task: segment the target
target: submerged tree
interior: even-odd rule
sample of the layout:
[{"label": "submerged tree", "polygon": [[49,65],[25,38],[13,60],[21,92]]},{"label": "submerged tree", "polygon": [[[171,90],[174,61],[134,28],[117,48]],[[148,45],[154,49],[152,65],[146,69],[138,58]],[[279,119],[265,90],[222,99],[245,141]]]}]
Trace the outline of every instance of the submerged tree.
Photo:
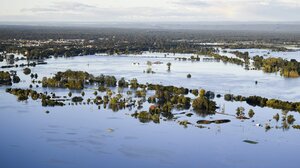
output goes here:
[{"label": "submerged tree", "polygon": [[167,63],[168,69],[168,71],[172,70],[170,69],[171,67],[171,63],[169,62]]},{"label": "submerged tree", "polygon": [[254,109],[250,109],[248,113],[248,115],[251,119],[255,114],[256,113],[252,110]]},{"label": "submerged tree", "polygon": [[237,117],[244,117],[245,115],[244,111],[245,111],[244,107],[239,107],[236,109],[236,113]]},{"label": "submerged tree", "polygon": [[23,68],[23,72],[25,75],[29,75],[31,73],[31,69],[27,68],[25,68],[24,70]]},{"label": "submerged tree", "polygon": [[205,90],[201,89],[199,93],[199,97],[198,97],[193,101],[192,106],[195,111],[200,114],[206,116],[204,115],[215,114],[216,107],[216,103],[215,102],[208,99],[205,95]]},{"label": "submerged tree", "polygon": [[278,122],[280,118],[279,114],[277,112],[277,114],[273,116],[273,120],[274,119]]}]

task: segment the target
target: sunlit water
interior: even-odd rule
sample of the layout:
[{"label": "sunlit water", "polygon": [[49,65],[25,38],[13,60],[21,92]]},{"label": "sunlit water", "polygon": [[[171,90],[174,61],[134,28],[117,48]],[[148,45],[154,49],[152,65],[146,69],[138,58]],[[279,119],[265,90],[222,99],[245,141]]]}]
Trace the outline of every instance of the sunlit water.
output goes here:
[{"label": "sunlit water", "polygon": [[[174,121],[165,121],[161,120],[160,124],[148,123],[142,123],[129,115],[135,111],[127,109],[114,112],[103,107],[99,110],[96,105],[84,105],[57,107],[41,107],[40,101],[17,102],[16,97],[5,92],[5,87],[0,87],[0,129],[1,139],[0,167],[128,167],[244,167],[298,167],[298,158],[300,131],[292,128],[288,130],[277,129],[273,127],[281,125],[281,121],[277,122],[273,120],[272,116],[282,111],[268,108],[251,107],[245,103],[223,101],[223,97],[214,99],[218,105],[225,108],[225,112],[230,115],[217,114],[212,116],[202,117],[196,114],[190,118],[183,115],[178,115],[178,121],[187,119],[193,123],[201,119],[231,119],[230,123],[218,125],[214,124],[209,125],[202,129],[192,126],[185,128]],[[164,58],[164,54],[156,54],[149,57],[132,56],[128,57],[98,56],[87,56],[81,57],[49,59],[47,65],[39,65],[31,69],[33,73],[38,73],[40,79],[44,76],[51,76],[57,72],[69,69],[86,71],[95,75],[103,74],[114,75],[118,78],[123,77],[127,79],[137,78],[140,83],[161,83],[165,85],[171,85],[210,90],[220,94],[231,93],[245,95],[258,95],[270,98],[278,98],[293,101],[300,101],[299,87],[300,79],[287,79],[275,74],[266,74],[260,71],[246,71],[240,66],[218,62],[207,62],[175,61],[172,54]],[[246,113],[252,108],[256,113],[252,120],[241,121],[234,118],[235,109],[240,106],[245,107]],[[22,68],[15,68],[23,82],[12,86],[15,87],[28,88],[31,77],[23,75]],[[33,89],[40,92],[45,91],[53,91],[60,96],[65,96],[70,91],[66,89],[48,89],[39,87]],[[164,64],[152,65],[152,69],[156,74],[147,74],[142,72],[148,68],[146,61],[162,61]],[[85,98],[93,97],[92,93],[96,87],[85,88]],[[259,123],[263,125],[269,123],[273,128],[267,131],[262,127],[254,126]],[[300,124],[299,113],[291,112],[296,118],[295,124]],[[166,62],[171,62],[171,72],[167,71]],[[249,144],[242,141],[249,140],[258,142],[258,144]],[[185,76],[189,73],[193,76],[190,80]],[[148,110],[149,104],[145,103],[144,109]],[[134,61],[140,65],[133,65]],[[175,109],[174,113],[181,113]],[[259,85],[254,85],[257,80]],[[0,65],[6,65],[3,61]],[[46,114],[47,109],[50,113]]]}]

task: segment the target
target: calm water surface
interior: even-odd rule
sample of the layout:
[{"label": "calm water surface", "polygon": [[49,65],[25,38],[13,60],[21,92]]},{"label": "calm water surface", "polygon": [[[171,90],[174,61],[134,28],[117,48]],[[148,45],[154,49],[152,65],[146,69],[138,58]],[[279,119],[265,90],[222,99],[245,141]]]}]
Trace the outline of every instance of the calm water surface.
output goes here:
[{"label": "calm water surface", "polygon": [[[135,111],[127,109],[116,112],[104,108],[98,109],[96,105],[86,105],[55,107],[41,107],[40,101],[17,102],[16,97],[5,92],[5,87],[0,87],[0,129],[1,139],[0,167],[16,167],[102,167],[196,167],[280,167],[284,166],[293,167],[298,167],[298,152],[300,148],[300,132],[292,128],[288,129],[272,129],[268,131],[254,125],[269,123],[272,127],[281,126],[281,121],[269,120],[277,113],[281,114],[281,111],[268,108],[251,107],[245,103],[231,102],[224,102],[222,98],[214,98],[218,105],[225,108],[227,115],[219,114],[211,116],[200,116],[196,114],[190,118],[183,115],[178,115],[178,121],[187,119],[193,123],[201,119],[231,119],[230,123],[218,125],[212,124],[202,129],[192,126],[185,128],[174,121],[162,121],[158,124],[152,123],[142,123],[129,115]],[[239,66],[217,62],[204,62],[176,61],[170,56],[164,59],[164,54],[154,54],[149,57],[136,57],[88,56],[82,57],[49,59],[47,65],[39,65],[32,69],[33,73],[38,73],[40,79],[44,76],[51,76],[57,72],[69,69],[86,71],[95,75],[103,74],[114,75],[118,78],[123,77],[127,79],[137,78],[141,83],[161,83],[165,85],[173,85],[191,88],[204,88],[221,94],[228,93],[247,95],[258,95],[270,98],[278,98],[293,101],[300,101],[300,79],[285,79],[275,74],[266,74],[260,71],[247,71]],[[256,112],[253,120],[240,121],[231,116],[235,114],[235,109],[240,106],[245,107],[247,113],[250,108]],[[23,74],[21,67],[16,69],[23,82],[12,86],[16,87],[27,88],[31,82],[30,77]],[[56,95],[64,96],[70,91],[66,89],[49,89],[41,88],[33,88],[39,92],[46,91],[55,91]],[[152,65],[152,69],[156,74],[147,74],[142,72],[148,68],[146,61],[162,61],[164,64]],[[86,94],[85,98],[92,97],[93,87],[85,89]],[[291,112],[296,118],[295,124],[300,124],[299,113]],[[171,72],[167,72],[166,62],[172,62]],[[258,142],[258,144],[250,144],[242,141],[249,140]],[[192,75],[191,79],[185,78],[188,73]],[[145,103],[144,109],[148,109],[149,104]],[[177,114],[183,111],[172,111]],[[133,65],[134,61],[140,65]],[[256,86],[255,80],[259,82]],[[46,114],[47,109],[50,113]]]}]

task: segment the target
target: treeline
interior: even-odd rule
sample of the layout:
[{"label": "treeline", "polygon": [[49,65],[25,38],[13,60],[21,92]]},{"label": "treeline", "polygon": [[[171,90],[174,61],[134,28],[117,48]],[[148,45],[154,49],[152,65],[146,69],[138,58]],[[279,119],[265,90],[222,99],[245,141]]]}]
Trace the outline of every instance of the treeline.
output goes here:
[{"label": "treeline", "polygon": [[[280,75],[284,77],[291,78],[296,78],[300,76],[300,62],[294,59],[288,60],[281,58],[269,57],[271,58],[265,58],[262,56],[255,56],[252,58],[253,62],[253,65],[256,69],[261,70],[261,68],[264,72],[269,73],[280,72]],[[239,58],[233,58],[217,54],[217,50],[213,48],[207,48],[199,51],[197,54],[209,56],[227,63],[227,62],[239,65],[245,65],[245,69],[249,69],[250,62],[251,58],[250,57],[248,52],[243,52],[235,51],[230,53],[237,55],[235,56]]]},{"label": "treeline", "polygon": [[18,101],[24,101],[29,99],[29,97],[33,100],[41,100],[42,104],[42,106],[63,106],[66,105],[62,102],[54,99],[55,96],[51,96],[44,93],[39,93],[36,91],[29,89],[20,89],[16,88],[12,89],[13,88],[9,88],[5,90],[7,92],[16,96],[17,96]]},{"label": "treeline", "polygon": [[[207,47],[207,44],[202,43],[214,43],[214,42],[235,44],[237,42],[245,40],[248,41],[255,40],[255,44],[249,44],[242,46],[237,43],[237,46],[244,48],[255,47],[260,48],[259,40],[266,42],[278,43],[288,41],[292,41],[299,42],[300,37],[295,39],[291,38],[285,39],[283,34],[281,35],[284,41],[276,36],[268,40],[263,38],[267,33],[263,34],[257,32],[246,32],[250,34],[245,36],[245,33],[238,35],[234,32],[223,31],[207,31],[185,30],[163,30],[155,29],[151,30],[141,29],[126,29],[90,28],[75,28],[49,27],[21,26],[0,26],[0,51],[15,52],[23,53],[30,58],[37,57],[42,57],[46,58],[51,55],[58,56],[69,56],[86,55],[98,53],[118,54],[135,53],[139,53],[145,51],[150,51],[176,53],[195,53]],[[39,46],[35,46],[27,47],[27,40],[35,40],[41,42]],[[65,40],[67,43],[59,43],[55,40]],[[209,45],[212,49],[215,46],[211,44]],[[260,34],[255,36],[254,35],[255,33]],[[222,47],[231,47],[226,45]],[[274,47],[272,44],[268,47]]]},{"label": "treeline", "polygon": [[68,70],[64,72],[60,72],[56,73],[54,77],[50,78],[44,77],[42,81],[42,86],[45,87],[53,87],[62,88],[75,89],[79,90],[83,89],[85,84],[92,85],[90,84],[95,84],[104,85],[110,87],[117,87],[117,81],[122,88],[123,84],[129,86],[123,78],[118,82],[117,80],[114,76],[106,76],[102,74],[96,77],[86,72],[82,71],[74,71]]},{"label": "treeline", "polygon": [[219,55],[221,54],[217,54],[218,50],[214,48],[203,48],[203,49],[198,51],[197,53],[198,55],[202,55],[209,56],[222,61],[225,63],[231,63],[239,65],[244,65],[245,63],[246,62],[239,58],[235,58]]},{"label": "treeline", "polygon": [[[13,25],[9,26],[2,25],[0,28],[0,39],[6,40],[9,39],[23,39],[36,40],[59,39],[92,39],[105,38],[109,37],[114,36],[118,39],[121,37],[128,39],[129,36],[136,37],[144,37],[148,35],[149,39],[161,37],[162,39],[175,40],[185,40],[198,42],[203,42],[212,43],[216,42],[235,43],[238,41],[246,41],[244,42],[254,41],[261,44],[268,43],[277,43],[282,44],[288,42],[293,43],[300,42],[300,36],[299,31],[290,31],[284,33],[275,31],[265,31],[237,30],[216,30],[209,28],[200,30],[198,26],[197,29],[156,29],[151,28],[147,29],[123,28],[108,28],[86,27],[74,27],[36,26]],[[238,46],[240,46],[244,43],[238,43]]]},{"label": "treeline", "polygon": [[295,78],[300,76],[300,62],[298,62],[294,59],[291,59],[290,61],[280,58],[267,58],[265,59],[261,56],[255,56],[253,59],[254,63],[253,64],[257,69],[261,69],[265,72],[270,73],[276,72],[280,72],[280,75],[290,78]]},{"label": "treeline", "polygon": [[296,111],[300,112],[300,102],[293,102],[285,101],[274,99],[270,99],[258,96],[252,96],[246,97],[239,95],[236,96],[231,94],[228,94],[224,95],[224,100],[229,101],[243,101],[252,106],[267,107],[284,110],[292,111]]},{"label": "treeline", "polygon": [[82,44],[73,43],[69,44],[44,44],[40,46],[32,46],[28,47],[24,46],[20,46],[15,44],[8,44],[2,45],[3,51],[11,53],[20,53],[30,59],[44,58],[48,58],[50,56],[60,57],[61,56],[69,57],[73,56],[92,55],[99,53],[107,53],[108,55],[133,54],[139,54],[145,51],[159,52],[178,53],[193,53],[204,48],[200,45],[187,42],[177,42],[153,38],[147,39],[149,38],[135,39],[136,38],[125,40],[117,40],[111,37],[109,40],[94,40],[92,43]]},{"label": "treeline", "polygon": [[[52,87],[60,87],[72,89],[82,89],[84,86],[84,84],[96,84],[100,85],[99,91],[103,91],[107,90],[101,86],[112,87],[129,87],[132,89],[143,89],[145,92],[145,88],[155,91],[155,95],[148,98],[149,103],[157,103],[158,107],[165,110],[172,109],[171,107],[175,107],[179,108],[188,109],[190,105],[191,100],[187,97],[182,97],[182,95],[194,94],[196,98],[193,102],[193,107],[195,111],[206,112],[206,114],[213,113],[216,108],[217,108],[215,102],[211,101],[215,95],[213,92],[202,90],[194,89],[190,89],[182,87],[171,86],[167,86],[151,84],[141,84],[135,79],[130,80],[129,82],[122,78],[118,80],[113,76],[108,76],[102,75],[95,77],[87,72],[77,71],[73,71],[69,70],[65,72],[58,72],[53,78],[49,78],[53,84],[49,84],[45,85],[44,83],[47,82],[45,77],[43,81],[43,86]],[[293,111],[300,111],[300,102],[291,102],[274,99],[269,99],[258,96],[253,96],[245,97],[240,95],[236,96],[230,94],[226,94],[223,98],[227,101],[244,101],[253,106],[268,107],[278,109]],[[78,81],[78,86],[69,85],[70,81]],[[141,91],[137,92],[137,94],[143,96],[147,95]]]},{"label": "treeline", "polygon": [[243,62],[248,65],[250,64],[250,60],[251,58],[249,56],[249,52],[244,52],[235,51],[231,52],[233,54],[237,57],[245,61]]},{"label": "treeline", "polygon": [[227,44],[224,46],[222,47],[225,49],[254,49],[252,48],[261,49],[270,49],[272,51],[283,52],[288,51],[290,50],[286,48],[281,46],[277,46],[273,44],[262,44],[258,43],[246,44],[236,43],[238,44]]},{"label": "treeline", "polygon": [[[104,108],[108,107],[115,111],[137,105],[137,109],[143,109],[143,103],[147,101],[151,104],[148,111],[137,112],[131,115],[137,118],[144,122],[149,121],[159,122],[160,115],[170,120],[174,118],[173,109],[186,110],[192,108],[195,113],[202,116],[212,115],[215,114],[217,107],[215,100],[214,102],[215,93],[201,89],[190,89],[182,87],[160,85],[158,84],[140,84],[137,79],[125,80],[125,78],[121,78],[118,80],[115,76],[101,75],[95,77],[87,72],[66,70],[65,72],[58,72],[51,78],[43,78],[43,87],[59,87],[73,89],[83,89],[86,85],[95,84],[98,86],[98,90],[94,91],[95,98],[88,98],[86,102],[84,102],[84,98],[85,92],[81,92],[82,97],[78,96],[72,97],[71,91],[68,95],[71,99],[73,103],[85,104],[94,103],[99,106],[103,105]],[[269,99],[258,96],[251,96],[247,97],[239,95],[235,96],[231,94],[226,94],[223,98],[227,101],[244,101],[253,106],[268,107],[276,109],[280,109],[290,111],[296,111],[300,112],[300,102],[291,102],[274,99]],[[46,93],[39,93],[35,91],[27,89],[7,89],[7,92],[17,96],[19,101],[28,100],[29,96],[34,100],[41,100],[43,106],[63,106],[65,101],[67,100],[67,96],[63,96],[65,99],[58,99],[53,92],[51,96]],[[127,95],[134,93],[137,100],[128,99],[120,93],[114,93],[111,89],[111,87],[130,88],[130,90],[126,90]],[[102,96],[98,95],[98,91],[105,94]],[[147,91],[152,91],[153,95],[149,95]],[[76,85],[70,85],[74,80]],[[217,97],[222,97],[218,93]]]},{"label": "treeline", "polygon": [[78,89],[83,89],[84,87],[84,83],[88,80],[90,79],[90,75],[86,72],[80,71],[74,71],[68,70],[64,72],[60,72],[56,73],[54,77],[50,78],[44,77],[42,81],[42,86],[45,87],[57,87],[61,88]]},{"label": "treeline", "polygon": [[[211,100],[214,96],[214,93],[208,91],[195,89],[191,90],[183,87],[167,86],[152,84],[141,84],[135,79],[127,81],[123,78],[117,80],[114,76],[102,75],[95,77],[92,75],[82,71],[74,71],[68,70],[64,72],[59,72],[55,74],[53,78],[48,78],[44,77],[42,83],[44,87],[54,87],[74,89],[83,89],[85,85],[96,84],[99,86],[98,91],[103,92],[107,92],[110,96],[111,94],[107,87],[113,87],[128,88],[134,89],[137,97],[146,97],[147,90],[155,91],[155,95],[148,97],[148,102],[157,104],[149,111],[153,114],[163,113],[165,116],[170,115],[173,108],[182,109],[189,109],[191,106],[191,98],[186,96],[190,93],[194,94],[197,98],[194,100],[192,105],[194,110],[200,114],[206,115],[209,114],[214,114],[217,107],[215,102]],[[118,103],[121,99],[116,97],[112,99],[111,106],[119,107]],[[122,105],[124,102],[122,100]]]}]

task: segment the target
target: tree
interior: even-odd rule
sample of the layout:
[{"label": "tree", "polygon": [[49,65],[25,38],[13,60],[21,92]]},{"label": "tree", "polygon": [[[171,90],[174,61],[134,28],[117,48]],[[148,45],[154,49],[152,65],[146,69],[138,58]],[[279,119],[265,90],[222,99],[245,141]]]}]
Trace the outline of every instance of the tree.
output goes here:
[{"label": "tree", "polygon": [[278,122],[280,118],[279,114],[278,113],[272,117],[274,118],[277,122]]},{"label": "tree", "polygon": [[13,83],[19,83],[20,82],[20,78],[16,75],[14,75],[13,78]]},{"label": "tree", "polygon": [[72,100],[72,102],[78,103],[76,102],[82,102],[83,100],[83,98],[81,97],[73,97]]},{"label": "tree", "polygon": [[216,103],[214,101],[210,101],[206,96],[205,98],[205,90],[203,89],[201,89],[199,93],[199,97],[198,97],[193,101],[192,106],[195,111],[203,115],[212,114],[214,114],[216,109]]},{"label": "tree", "polygon": [[168,68],[168,72],[169,70],[170,72],[171,64],[169,61],[167,64]]},{"label": "tree", "polygon": [[118,82],[118,86],[121,87],[128,87],[128,82],[125,81],[125,78],[121,78]]},{"label": "tree", "polygon": [[27,68],[25,68],[24,70],[23,68],[23,72],[25,75],[29,75],[31,73],[31,69]]},{"label": "tree", "polygon": [[288,124],[293,124],[295,120],[294,116],[293,115],[289,115],[288,114],[287,119]]},{"label": "tree", "polygon": [[244,113],[245,110],[244,107],[238,107],[236,110],[236,115],[239,117],[244,117],[245,114]]},{"label": "tree", "polygon": [[206,92],[204,89],[201,89],[199,92],[199,96],[202,97],[204,97]]},{"label": "tree", "polygon": [[130,81],[130,85],[132,89],[137,89],[139,86],[139,84],[136,78],[135,78]]},{"label": "tree", "polygon": [[255,113],[251,108],[248,113],[248,115],[251,119],[255,114]]}]

